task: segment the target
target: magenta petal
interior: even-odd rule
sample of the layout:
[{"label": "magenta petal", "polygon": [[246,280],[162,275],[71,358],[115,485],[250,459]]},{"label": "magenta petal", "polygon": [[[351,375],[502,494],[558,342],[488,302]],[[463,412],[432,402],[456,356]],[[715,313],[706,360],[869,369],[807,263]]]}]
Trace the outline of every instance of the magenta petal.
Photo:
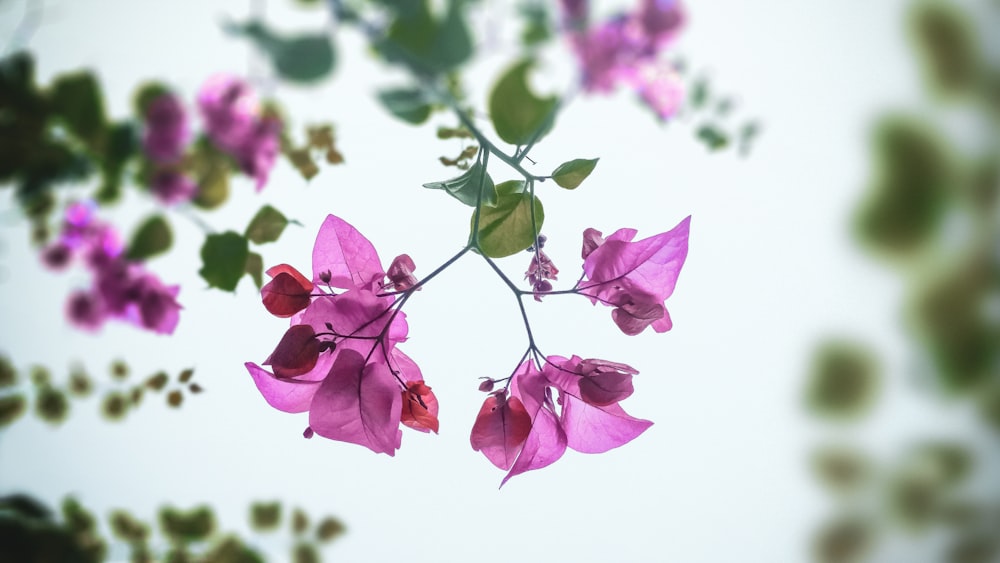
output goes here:
[{"label": "magenta petal", "polygon": [[352,226],[336,216],[329,215],[322,225],[315,242],[313,253],[313,281],[318,285],[322,284],[321,275],[329,272],[331,286],[343,289],[362,288],[370,289],[373,282],[380,282],[385,275],[378,256],[371,242]]},{"label": "magenta petal", "polygon": [[403,381],[410,382],[423,381],[424,379],[420,370],[416,363],[408,356],[397,348],[393,348],[390,354],[390,358],[392,363],[392,368],[396,370]]},{"label": "magenta petal", "polygon": [[570,395],[562,394],[561,399],[563,408],[562,413],[562,426],[566,433],[568,447],[583,453],[602,453],[630,442],[651,426],[652,422],[631,417],[617,404],[600,407],[590,405]]},{"label": "magenta petal", "polygon": [[252,362],[246,362],[245,366],[252,377],[257,387],[268,404],[277,409],[285,412],[296,413],[307,411],[319,386],[320,380],[309,381],[301,378],[295,380],[281,379],[277,378],[271,373]]},{"label": "magenta petal", "polygon": [[375,362],[367,364],[361,355],[353,350],[343,350],[338,355],[327,377],[316,392],[310,410],[309,425],[317,434],[330,439],[362,445],[377,453],[384,453],[393,456],[400,443],[401,433],[399,429],[401,409],[400,388],[385,363]]},{"label": "magenta petal", "polygon": [[483,404],[472,429],[470,440],[473,450],[482,452],[488,460],[500,469],[507,470],[511,468],[531,429],[531,419],[520,400],[514,396],[509,398],[495,393],[487,397]]},{"label": "magenta petal", "polygon": [[540,408],[533,420],[531,430],[514,464],[501,483],[501,487],[512,477],[528,471],[543,468],[557,461],[564,453],[567,447],[567,437],[553,412],[545,408]]}]

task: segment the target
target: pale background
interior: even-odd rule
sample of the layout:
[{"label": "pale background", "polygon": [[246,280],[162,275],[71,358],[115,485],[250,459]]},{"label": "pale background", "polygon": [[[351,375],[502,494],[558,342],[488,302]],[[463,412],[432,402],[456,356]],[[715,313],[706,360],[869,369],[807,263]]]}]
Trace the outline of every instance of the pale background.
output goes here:
[{"label": "pale background", "polygon": [[[176,411],[150,397],[121,424],[103,421],[96,400],[74,401],[71,417],[56,429],[29,415],[0,434],[0,493],[28,491],[53,504],[70,492],[101,514],[120,506],[150,520],[159,505],[214,504],[223,529],[249,531],[245,510],[252,500],[272,499],[343,518],[350,532],[326,551],[336,561],[546,561],[796,562],[808,559],[809,538],[833,506],[808,472],[806,453],[830,428],[813,422],[802,407],[802,384],[814,343],[825,334],[852,334],[878,347],[889,378],[878,411],[852,435],[888,458],[913,434],[964,435],[973,418],[959,406],[933,405],[913,391],[910,351],[900,330],[901,285],[889,270],[858,252],[846,225],[870,177],[867,136],[872,119],[888,108],[920,109],[919,73],[904,32],[902,1],[689,1],[690,25],[676,51],[712,76],[715,88],[738,95],[738,117],[759,117],[765,129],[750,158],[710,154],[692,138],[692,121],[660,126],[624,92],[610,98],[578,99],[559,118],[555,132],[531,153],[541,174],[574,157],[601,157],[595,173],[575,193],[542,184],[549,252],[568,288],[579,274],[581,230],[636,227],[642,237],[667,230],[692,214],[689,258],[669,306],[675,325],[673,332],[626,337],[616,329],[607,310],[570,295],[528,307],[539,344],[544,352],[625,361],[641,371],[625,410],[657,423],[633,443],[601,456],[570,453],[550,468],[519,476],[498,492],[501,473],[469,447],[468,433],[482,400],[477,377],[509,375],[526,343],[514,300],[481,260],[469,255],[407,303],[411,339],[401,348],[416,360],[441,403],[441,435],[406,433],[395,459],[359,447],[301,436],[307,415],[288,415],[267,407],[241,364],[265,359],[287,326],[266,313],[249,278],[231,295],[207,289],[197,274],[201,231],[180,214],[173,217],[179,241],[170,254],[149,264],[168,283],[182,283],[180,326],[170,338],[111,323],[98,336],[78,332],[63,322],[62,305],[70,288],[88,283],[83,270],[54,275],[41,267],[7,189],[0,193],[0,348],[22,366],[46,364],[61,378],[74,358],[102,377],[114,358],[126,359],[137,376],[192,367],[205,391]],[[289,228],[278,243],[260,248],[267,265],[286,261],[307,272],[314,233],[328,212],[343,217],[374,242],[385,265],[398,253],[408,252],[424,275],[458,250],[467,238],[468,208],[419,184],[452,176],[435,158],[459,153],[459,144],[434,140],[432,125],[416,128],[392,120],[371,95],[401,78],[366,55],[355,32],[339,34],[340,64],[334,79],[322,87],[274,89],[296,124],[332,120],[348,165],[325,169],[308,185],[283,161],[262,194],[241,178],[229,206],[202,217],[217,230],[242,229],[258,207],[269,202],[305,226]],[[42,25],[30,40],[43,86],[59,73],[85,67],[97,69],[113,116],[126,116],[134,86],[152,77],[168,82],[190,101],[204,78],[217,71],[247,73],[249,46],[222,34],[220,21],[247,16],[246,2],[49,1]],[[492,6],[479,24],[488,54],[470,73],[469,86],[481,108],[492,78],[515,53],[500,6]],[[282,29],[321,28],[328,16],[272,0],[266,14]],[[565,49],[549,50],[539,88],[566,89],[573,75]],[[154,206],[150,199],[133,191],[109,217],[127,233]],[[919,543],[888,543],[878,561],[934,561]],[[7,38],[21,19],[23,4],[0,1],[0,37]],[[279,560],[287,553],[285,536],[252,540]],[[527,254],[502,261],[514,277],[528,264]],[[497,181],[514,177],[499,168],[491,169]],[[455,125],[446,115],[432,123]]]}]

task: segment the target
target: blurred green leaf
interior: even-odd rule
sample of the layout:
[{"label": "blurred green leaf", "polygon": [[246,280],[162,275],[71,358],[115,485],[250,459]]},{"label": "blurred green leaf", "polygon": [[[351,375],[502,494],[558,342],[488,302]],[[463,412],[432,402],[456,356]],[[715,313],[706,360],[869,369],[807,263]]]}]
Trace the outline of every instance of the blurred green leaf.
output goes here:
[{"label": "blurred green leaf", "polygon": [[172,231],[165,217],[161,215],[154,215],[147,218],[138,228],[133,235],[126,253],[126,258],[135,261],[142,261],[167,251],[171,247],[173,240]]},{"label": "blurred green leaf", "polygon": [[1000,552],[1000,545],[995,533],[983,530],[961,534],[953,540],[947,551],[945,559],[946,563],[995,563]]},{"label": "blurred green leaf", "polygon": [[137,519],[127,512],[123,510],[113,510],[109,516],[108,520],[112,532],[117,538],[131,543],[138,542],[144,542],[149,536],[149,526]]},{"label": "blurred green leaf", "polygon": [[99,155],[103,153],[107,122],[104,107],[104,102],[100,87],[94,76],[88,72],[79,72],[59,76],[54,81],[50,89],[49,95],[52,111],[66,126],[71,133],[86,143],[92,152]]},{"label": "blurred green leaf", "polygon": [[178,390],[173,390],[168,393],[166,398],[168,406],[175,408],[179,408],[182,404],[184,397],[182,391]]},{"label": "blurred green leaf", "polygon": [[293,534],[298,535],[305,533],[309,526],[309,519],[307,514],[299,508],[293,510],[291,523]]},{"label": "blurred green leaf", "polygon": [[123,181],[123,173],[130,158],[137,153],[138,145],[138,138],[133,124],[126,122],[112,124],[107,133],[107,140],[104,152],[101,156],[101,163],[102,181],[100,187],[95,195],[96,200],[103,203],[116,201],[120,198]]},{"label": "blurred green leaf", "polygon": [[950,155],[938,134],[920,121],[906,117],[890,116],[877,125],[874,146],[877,172],[868,197],[859,211],[856,221],[856,229],[863,239],[881,250],[901,255],[922,248],[934,235],[945,213],[953,188],[953,173]]},{"label": "blurred green leaf", "polygon": [[872,352],[860,343],[836,340],[830,340],[821,345],[815,355],[807,389],[807,404],[819,415],[840,419],[856,418],[864,414],[873,401],[878,389],[879,381],[878,369]]},{"label": "blurred green leaf", "polygon": [[[494,258],[506,257],[526,249],[533,244],[541,230],[544,219],[544,209],[539,199],[527,193],[501,193],[496,207],[483,207],[480,215],[478,239],[478,247],[484,255]],[[534,209],[535,229],[532,228],[532,207]],[[469,224],[474,224],[475,214]]]},{"label": "blurred green leaf", "polygon": [[246,269],[246,273],[251,276],[257,289],[260,290],[263,284],[263,259],[261,255],[254,252],[249,252],[247,256]]},{"label": "blurred green leaf", "polygon": [[168,506],[162,508],[159,513],[159,520],[161,529],[164,534],[172,539],[184,542],[200,541],[208,538],[215,529],[215,517],[211,507],[203,505],[184,511]]},{"label": "blurred green leaf", "polygon": [[858,563],[864,561],[874,542],[875,536],[875,528],[869,520],[856,515],[846,515],[835,518],[823,526],[814,540],[813,548],[815,560],[820,563]]},{"label": "blurred green leaf", "polygon": [[729,144],[729,137],[718,125],[707,123],[700,126],[696,132],[696,138],[702,142],[711,151],[718,151],[726,148]]},{"label": "blurred green leaf", "polygon": [[866,484],[872,473],[871,463],[863,453],[855,448],[847,446],[828,446],[815,451],[812,457],[812,466],[818,477],[826,486],[838,493],[856,493]]},{"label": "blurred green leaf", "polygon": [[321,560],[320,556],[315,546],[311,543],[299,542],[293,547],[292,558],[293,563],[319,563]]},{"label": "blurred green leaf", "polygon": [[146,113],[150,104],[156,99],[168,94],[172,93],[171,89],[163,83],[157,82],[147,82],[139,86],[133,97],[133,108],[135,115],[141,119],[145,119]]},{"label": "blurred green leaf", "polygon": [[30,372],[30,379],[33,385],[38,386],[50,385],[52,378],[49,369],[44,366],[36,365],[31,367]]},{"label": "blurred green leaf", "polygon": [[246,545],[238,537],[228,536],[217,543],[206,553],[203,560],[207,562],[216,563],[264,563],[265,559],[259,554]]},{"label": "blurred green leaf", "polygon": [[110,368],[110,372],[113,377],[118,380],[123,380],[127,378],[130,372],[129,365],[123,360],[117,359],[112,362]]},{"label": "blurred green leaf", "polygon": [[206,139],[202,138],[194,144],[194,151],[191,157],[191,170],[198,184],[198,190],[193,200],[194,204],[205,209],[213,209],[223,204],[229,198],[229,184],[230,162],[229,158],[217,149]]},{"label": "blurred green leaf", "polygon": [[108,419],[114,421],[121,420],[127,412],[128,406],[128,402],[124,394],[118,391],[111,391],[105,395],[102,404],[102,414]]},{"label": "blurred green leaf", "polygon": [[547,5],[542,2],[533,1],[531,2],[525,2],[519,5],[518,10],[519,15],[523,18],[524,24],[520,38],[523,45],[529,47],[534,47],[549,40],[552,36],[549,23],[549,15]]},{"label": "blurred green leaf", "polygon": [[0,388],[9,387],[17,384],[17,371],[7,356],[0,354]]},{"label": "blurred green leaf", "polygon": [[83,397],[87,396],[92,392],[93,384],[90,377],[82,367],[76,367],[71,370],[69,385],[69,390],[74,396]]},{"label": "blurred green leaf", "polygon": [[275,501],[271,502],[256,502],[250,505],[250,518],[251,526],[257,531],[271,531],[280,526],[281,520],[281,505],[280,501]]},{"label": "blurred green leaf", "polygon": [[579,186],[593,171],[599,159],[575,159],[562,164],[553,171],[551,175],[553,180],[561,187],[572,190]]},{"label": "blurred green leaf", "polygon": [[405,64],[419,74],[441,74],[454,69],[469,59],[473,51],[472,40],[464,16],[465,0],[447,0],[446,14],[440,19],[434,18],[428,0],[407,0],[403,2],[383,2],[395,9],[395,16],[383,40],[374,46],[388,60]]},{"label": "blurred green leaf", "polygon": [[343,523],[339,519],[332,517],[325,517],[319,523],[316,530],[317,539],[322,542],[328,542],[342,535],[346,532],[346,528]]},{"label": "blurred green leaf", "polygon": [[23,394],[5,394],[0,396],[0,428],[10,425],[23,415],[26,409],[26,400]]},{"label": "blurred green leaf", "polygon": [[524,59],[507,70],[492,88],[489,99],[490,117],[499,136],[506,142],[513,145],[525,145],[540,138],[552,128],[553,114],[558,102],[556,97],[539,97],[530,90],[527,76],[534,63],[533,59]]},{"label": "blurred green leaf", "polygon": [[169,377],[166,372],[161,371],[152,375],[146,380],[145,385],[155,391],[159,391],[163,389],[169,381]]},{"label": "blurred green leaf", "polygon": [[379,91],[377,97],[384,107],[396,117],[408,123],[416,125],[424,123],[431,115],[433,108],[431,104],[426,101],[423,92],[416,88],[397,88]]},{"label": "blurred green leaf", "polygon": [[64,499],[61,507],[62,515],[67,527],[71,530],[78,533],[94,532],[96,521],[92,513],[82,506],[75,498],[70,496]]},{"label": "blurred green leaf", "polygon": [[478,161],[467,171],[460,176],[443,182],[434,182],[422,184],[424,188],[444,190],[462,203],[471,207],[476,207],[479,192],[482,185],[482,202],[484,206],[495,206],[497,202],[496,190],[492,179]]},{"label": "blurred green leaf", "polygon": [[247,37],[269,58],[276,72],[285,80],[301,83],[310,83],[320,80],[332,72],[336,62],[336,53],[328,32],[323,32],[285,37],[269,29],[264,23],[257,21],[250,21],[244,24],[233,24],[226,27],[229,32]]},{"label": "blurred green leaf", "polygon": [[48,385],[41,385],[38,390],[35,399],[35,406],[36,414],[43,420],[51,424],[58,424],[64,421],[68,414],[70,405],[65,392]]},{"label": "blurred green leaf", "polygon": [[930,83],[941,92],[950,94],[971,91],[978,85],[983,70],[978,42],[970,21],[964,10],[956,5],[936,0],[921,0],[913,4],[910,20],[911,33],[923,60]]},{"label": "blurred green leaf", "polygon": [[194,369],[188,368],[182,371],[178,376],[178,381],[182,383],[186,383],[190,381],[194,374]]},{"label": "blurred green leaf", "polygon": [[201,249],[202,266],[198,273],[212,286],[227,291],[234,291],[240,279],[244,275],[249,252],[247,239],[237,233],[230,231],[225,233],[208,235]]},{"label": "blurred green leaf", "polygon": [[279,211],[270,205],[264,205],[256,214],[252,219],[246,230],[245,235],[250,241],[256,244],[262,244],[277,241],[285,228],[290,221]]}]

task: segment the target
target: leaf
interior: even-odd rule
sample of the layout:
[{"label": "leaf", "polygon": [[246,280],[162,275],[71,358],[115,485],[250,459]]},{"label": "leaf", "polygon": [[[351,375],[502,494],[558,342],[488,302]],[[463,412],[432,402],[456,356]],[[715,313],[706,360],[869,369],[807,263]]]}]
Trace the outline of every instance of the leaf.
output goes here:
[{"label": "leaf", "polygon": [[411,88],[395,88],[378,92],[377,97],[384,107],[396,117],[408,123],[416,125],[424,123],[429,117],[434,108],[425,100],[424,95],[419,89]]},{"label": "leaf", "polygon": [[513,145],[525,145],[547,133],[552,126],[551,117],[557,105],[557,100],[555,96],[540,98],[530,90],[527,81],[527,74],[535,62],[531,59],[524,59],[506,71],[492,89],[489,101],[489,111],[496,131],[503,140]]},{"label": "leaf", "polygon": [[250,252],[247,256],[245,271],[253,280],[258,290],[260,290],[263,286],[263,262],[262,257],[259,253]]},{"label": "leaf", "polygon": [[404,2],[394,3],[393,8],[396,12],[396,16],[389,28],[385,38],[375,46],[388,60],[403,63],[422,74],[440,74],[452,70],[469,59],[473,52],[472,39],[464,18],[464,0],[449,0],[446,15],[438,21],[431,12],[429,4],[426,0],[411,0]]},{"label": "leaf", "polygon": [[259,21],[250,21],[244,24],[232,24],[227,27],[227,31],[247,37],[262,51],[269,57],[273,67],[280,76],[289,81],[303,83],[315,82],[329,74],[334,68],[336,61],[335,50],[327,33],[303,34],[289,37],[285,37],[272,31]]},{"label": "leaf", "polygon": [[230,162],[227,157],[216,149],[206,139],[202,138],[195,145],[195,150],[192,159],[192,171],[198,183],[198,190],[193,200],[194,205],[206,209],[213,209],[223,204],[229,198],[229,182]]},{"label": "leaf", "polygon": [[729,139],[725,132],[717,126],[713,124],[704,124],[696,130],[696,138],[706,145],[710,151],[716,151],[721,150],[727,147],[729,143]]},{"label": "leaf", "polygon": [[484,402],[472,429],[470,440],[473,450],[482,452],[488,460],[500,469],[507,470],[511,468],[531,430],[532,421],[521,401],[516,397],[502,398],[491,394]]},{"label": "leaf", "polygon": [[115,201],[121,196],[122,176],[129,159],[136,153],[139,145],[135,128],[131,122],[119,122],[109,127],[105,149],[101,161],[102,181],[101,186],[94,197],[100,202],[110,202]]},{"label": "leaf", "polygon": [[981,83],[983,58],[977,39],[973,23],[964,11],[956,6],[937,2],[916,2],[910,17],[911,33],[923,60],[927,77],[933,86],[943,93],[954,94],[971,91]]},{"label": "leaf", "polygon": [[497,195],[493,180],[478,161],[470,169],[460,176],[443,182],[434,182],[423,184],[424,188],[444,190],[464,204],[472,207],[476,206],[480,187],[482,184],[482,202],[484,206],[492,207],[497,205]]},{"label": "leaf", "polygon": [[584,179],[588,177],[594,169],[599,159],[576,159],[563,163],[552,172],[552,177],[556,184],[567,189],[574,189],[580,185]]},{"label": "leaf", "polygon": [[[483,207],[480,215],[478,239],[478,247],[482,253],[489,257],[498,258],[509,256],[526,249],[533,244],[541,229],[544,219],[544,210],[538,198],[526,193],[505,193],[500,196],[497,206],[493,208]],[[534,211],[535,227],[532,230],[532,202]]]},{"label": "leaf", "polygon": [[86,143],[91,150],[97,154],[102,153],[106,124],[106,119],[101,90],[94,76],[88,72],[61,75],[55,80],[50,90],[50,100],[52,111],[64,122],[71,133]]},{"label": "leaf", "polygon": [[161,215],[154,215],[145,220],[137,229],[126,252],[126,256],[129,260],[140,261],[167,251],[173,243],[172,232],[165,218]]},{"label": "leaf", "polygon": [[202,266],[198,273],[212,286],[227,291],[234,291],[240,279],[245,274],[247,258],[249,253],[247,239],[235,232],[229,231],[224,233],[208,235],[201,249]]},{"label": "leaf", "polygon": [[868,348],[860,344],[848,341],[832,340],[823,343],[817,351],[813,361],[812,371],[807,391],[807,401],[809,406],[820,415],[837,419],[848,419],[855,418],[865,413],[875,398],[879,384],[879,374],[875,359]]},{"label": "leaf", "polygon": [[289,221],[280,211],[269,205],[264,205],[252,219],[246,230],[245,236],[252,242],[256,244],[262,244],[277,241]]}]

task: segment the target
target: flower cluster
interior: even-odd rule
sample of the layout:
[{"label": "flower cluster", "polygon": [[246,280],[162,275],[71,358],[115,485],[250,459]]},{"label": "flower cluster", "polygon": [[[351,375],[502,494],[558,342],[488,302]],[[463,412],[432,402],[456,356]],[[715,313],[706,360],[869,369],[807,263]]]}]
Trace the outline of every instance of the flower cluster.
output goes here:
[{"label": "flower cluster", "polygon": [[67,301],[66,314],[72,324],[88,330],[98,330],[108,318],[120,319],[161,334],[172,334],[178,322],[180,306],[176,300],[180,286],[166,286],[154,275],[145,270],[141,264],[126,259],[120,238],[112,226],[97,219],[94,212],[96,206],[91,203],[76,202],[67,208],[59,239],[42,251],[43,263],[54,269],[64,269],[75,258],[80,258],[93,274],[92,288],[73,292]]},{"label": "flower cluster", "polygon": [[652,422],[631,417],[617,404],[633,393],[632,376],[639,372],[627,365],[603,360],[548,356],[540,371],[531,360],[521,364],[511,378],[509,386],[491,392],[483,404],[472,429],[470,441],[474,450],[482,452],[492,464],[508,472],[501,485],[515,475],[548,466],[558,460],[568,448],[584,453],[602,453],[631,441],[651,426]]},{"label": "flower cluster", "polygon": [[309,426],[305,433],[362,445],[375,452],[393,455],[401,444],[401,424],[422,432],[438,431],[438,403],[414,361],[396,347],[407,338],[408,328],[404,315],[398,308],[406,298],[397,298],[399,293],[417,290],[413,262],[406,254],[396,258],[385,272],[372,243],[341,218],[330,215],[322,225],[313,250],[313,278],[309,279],[285,263],[267,270],[272,279],[262,288],[262,299],[267,310],[278,317],[291,317],[291,326],[263,365],[271,367],[271,372],[250,361],[245,365],[265,400],[276,409],[292,413],[309,411]]},{"label": "flower cluster", "polygon": [[[258,192],[265,185],[280,148],[281,123],[277,118],[263,115],[257,98],[247,83],[235,77],[219,74],[209,78],[198,93],[197,103],[205,125],[205,133],[215,146],[233,158],[243,172],[254,179]],[[149,100],[143,108],[144,131],[143,136],[143,152],[152,165],[150,188],[155,197],[166,206],[192,200],[197,191],[197,185],[186,171],[183,158],[191,136],[187,116],[181,101],[175,94],[165,91]]]},{"label": "flower cluster", "polygon": [[626,84],[637,92],[642,100],[663,120],[675,114],[683,97],[683,86],[672,64],[660,58],[660,54],[673,40],[683,25],[684,15],[679,0],[642,0],[633,11],[615,16],[589,29],[586,24],[587,4],[580,0],[562,0],[562,5],[570,42],[582,70],[582,84],[585,91],[609,93],[620,84]]}]

